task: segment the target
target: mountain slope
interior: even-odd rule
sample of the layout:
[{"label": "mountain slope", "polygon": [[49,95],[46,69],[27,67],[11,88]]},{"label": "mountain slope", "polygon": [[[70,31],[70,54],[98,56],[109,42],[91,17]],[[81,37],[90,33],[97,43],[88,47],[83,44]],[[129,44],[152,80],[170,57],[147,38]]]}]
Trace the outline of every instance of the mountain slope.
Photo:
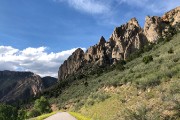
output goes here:
[{"label": "mountain slope", "polygon": [[[59,96],[53,98],[52,95],[50,101],[53,105],[55,103],[61,109],[70,110],[74,111],[79,112],[84,115],[94,119],[105,120],[113,120],[130,119],[134,120],[136,116],[141,117],[145,116],[147,120],[160,119],[177,119],[179,115],[179,111],[180,95],[179,90],[180,92],[180,80],[180,33],[179,33],[167,41],[163,41],[157,44],[154,44],[154,46],[146,52],[139,55],[138,57],[124,65],[124,69],[119,69],[118,64],[109,68],[103,68],[103,70],[100,74],[98,73],[90,74],[87,76],[74,78],[73,75],[64,81],[66,85],[65,87],[62,87],[63,83],[50,91],[45,93],[47,97],[52,94],[58,92]],[[146,64],[142,59],[148,56],[152,56],[153,60]],[[145,46],[144,51],[147,51]]]},{"label": "mountain slope", "polygon": [[17,100],[24,100],[28,98],[37,96],[40,93],[45,89],[55,84],[56,84],[57,80],[56,78],[48,77],[42,78],[38,75],[35,74],[31,72],[24,72],[6,71],[0,71],[0,101],[2,102],[6,102],[10,103]]},{"label": "mountain slope", "polygon": [[96,65],[97,66],[105,66],[115,64],[119,61],[122,60],[126,60],[135,52],[141,49],[145,46],[152,43],[156,43],[160,40],[159,39],[171,37],[176,31],[180,30],[180,7],[178,7],[166,13],[161,17],[155,16],[149,17],[151,16],[147,16],[145,22],[144,28],[141,28],[136,19],[137,18],[133,18],[125,24],[121,25],[120,27],[116,27],[108,41],[105,40],[104,37],[101,37],[98,44],[95,45],[88,48],[86,52],[85,52],[79,48],[61,65],[59,69],[58,76],[59,81],[61,81],[65,79],[69,76],[78,72],[82,72],[83,74],[83,68],[90,65],[92,66]]}]

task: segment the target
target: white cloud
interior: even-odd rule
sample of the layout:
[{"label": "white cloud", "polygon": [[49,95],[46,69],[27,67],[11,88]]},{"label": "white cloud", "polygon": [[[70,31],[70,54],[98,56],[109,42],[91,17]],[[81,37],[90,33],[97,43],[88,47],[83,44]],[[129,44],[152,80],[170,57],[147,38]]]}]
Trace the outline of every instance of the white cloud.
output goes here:
[{"label": "white cloud", "polygon": [[[126,14],[132,13],[130,14],[135,15],[131,17],[137,17],[134,13],[139,11],[139,13],[144,12],[144,13],[155,15],[159,15],[164,13],[180,5],[180,1],[178,0],[165,0],[167,1],[161,0],[52,0],[55,2],[63,3],[67,3],[70,7],[80,12],[82,12],[90,14],[96,19],[98,24],[105,25],[119,25],[120,22],[123,22],[118,20],[120,19],[118,18],[125,19],[126,19]],[[129,8],[134,8],[134,11],[129,11]],[[140,20],[144,20],[145,16],[141,18],[144,18]]]},{"label": "white cloud", "polygon": [[[46,47],[32,48],[30,47],[23,50],[19,50],[10,46],[0,46],[0,70],[4,70],[21,71],[31,71],[42,76],[52,76],[57,77],[58,69],[60,65],[64,62],[64,60],[68,58],[77,48],[75,48],[68,50],[55,53],[54,52],[48,53],[46,52],[47,48]],[[84,50],[85,50],[85,48],[81,48]]]},{"label": "white cloud", "polygon": [[106,0],[102,1],[104,0],[53,0],[56,2],[66,2],[72,7],[77,10],[81,11],[82,12],[86,12],[92,14],[100,14],[109,13],[110,11],[110,5],[107,3],[111,3]]}]

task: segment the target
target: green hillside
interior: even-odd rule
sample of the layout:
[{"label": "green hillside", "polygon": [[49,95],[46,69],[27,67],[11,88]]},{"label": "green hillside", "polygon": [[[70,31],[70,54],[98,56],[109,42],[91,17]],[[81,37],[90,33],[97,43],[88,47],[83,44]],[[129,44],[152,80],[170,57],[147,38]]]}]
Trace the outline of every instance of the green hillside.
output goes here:
[{"label": "green hillside", "polygon": [[180,51],[180,33],[171,38],[161,42],[155,45],[146,46],[142,51],[137,52],[130,57],[134,60],[129,60],[125,65],[121,62],[115,66],[111,66],[104,68],[96,68],[92,74],[86,74],[93,69],[92,68],[88,68],[85,73],[76,76],[74,75],[70,77],[64,82],[49,91],[47,91],[43,94],[50,99],[50,103],[57,105],[60,110],[73,111],[78,112],[85,116],[92,118],[92,120],[119,120],[124,119],[141,120],[176,119],[180,118]]}]

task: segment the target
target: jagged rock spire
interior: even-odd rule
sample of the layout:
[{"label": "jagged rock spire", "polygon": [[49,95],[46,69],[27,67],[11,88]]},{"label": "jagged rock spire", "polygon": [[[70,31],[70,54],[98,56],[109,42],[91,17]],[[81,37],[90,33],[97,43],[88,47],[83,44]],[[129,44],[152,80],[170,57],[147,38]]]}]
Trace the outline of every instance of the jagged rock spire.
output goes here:
[{"label": "jagged rock spire", "polygon": [[98,44],[100,45],[104,45],[106,42],[105,38],[102,36],[101,37]]}]

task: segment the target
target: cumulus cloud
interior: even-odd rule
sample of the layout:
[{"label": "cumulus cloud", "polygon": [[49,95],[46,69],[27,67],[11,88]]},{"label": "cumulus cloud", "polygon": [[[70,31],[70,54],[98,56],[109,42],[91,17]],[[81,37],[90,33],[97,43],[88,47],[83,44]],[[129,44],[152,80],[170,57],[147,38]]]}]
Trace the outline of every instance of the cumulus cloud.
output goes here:
[{"label": "cumulus cloud", "polygon": [[[10,46],[0,46],[0,70],[4,70],[21,71],[31,71],[42,76],[52,76],[57,77],[58,69],[60,65],[64,62],[64,60],[68,58],[77,48],[75,48],[68,50],[55,53],[54,52],[48,53],[46,47],[32,48],[30,47],[23,50],[21,50],[14,48]],[[81,48],[84,50],[85,50],[85,48]]]}]

